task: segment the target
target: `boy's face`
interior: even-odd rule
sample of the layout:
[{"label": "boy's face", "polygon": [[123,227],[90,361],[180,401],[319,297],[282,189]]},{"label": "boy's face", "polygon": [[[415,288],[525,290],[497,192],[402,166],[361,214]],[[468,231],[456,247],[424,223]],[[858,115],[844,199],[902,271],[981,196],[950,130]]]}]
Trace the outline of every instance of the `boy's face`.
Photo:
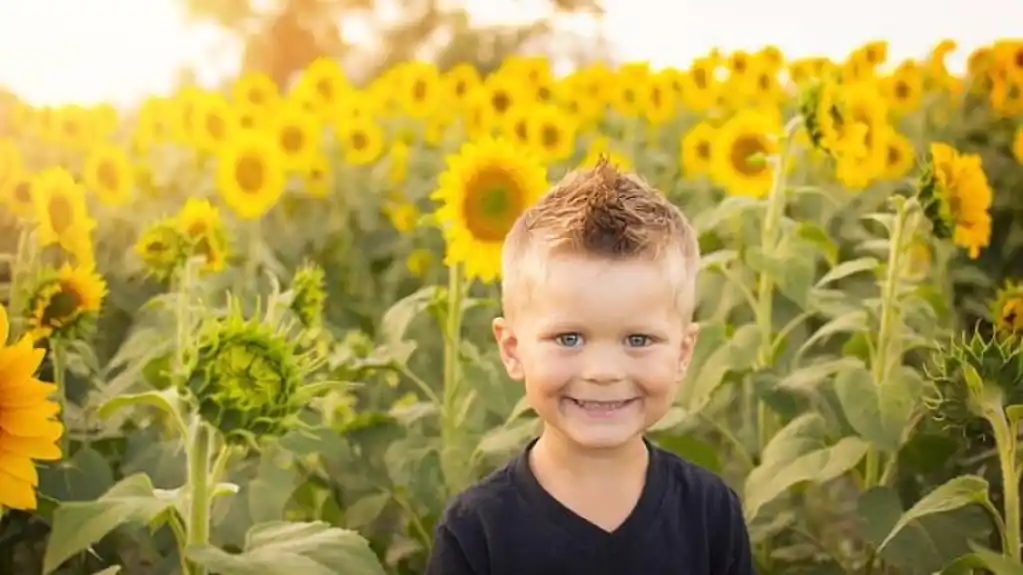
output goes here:
[{"label": "boy's face", "polygon": [[525,380],[527,401],[547,425],[579,449],[603,449],[619,447],[636,438],[665,415],[673,400],[678,381],[685,373],[697,337],[698,327],[679,316],[674,289],[662,267],[657,261],[639,260],[613,261],[582,255],[564,255],[550,260],[547,281],[533,287],[528,303],[516,311],[512,323],[498,317],[493,326],[505,365],[511,378]]}]

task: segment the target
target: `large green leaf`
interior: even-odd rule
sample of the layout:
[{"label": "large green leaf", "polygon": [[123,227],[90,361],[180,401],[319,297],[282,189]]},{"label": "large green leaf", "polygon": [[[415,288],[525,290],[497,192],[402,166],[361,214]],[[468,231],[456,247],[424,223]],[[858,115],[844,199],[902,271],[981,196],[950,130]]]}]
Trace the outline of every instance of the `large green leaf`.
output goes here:
[{"label": "large green leaf", "polygon": [[988,482],[979,476],[965,475],[954,478],[935,489],[920,499],[908,510],[901,515],[886,537],[881,542],[878,546],[879,552],[883,550],[901,531],[914,522],[926,516],[950,511],[970,505],[978,504],[987,506],[991,505],[988,495]]},{"label": "large green leaf", "polygon": [[987,549],[974,547],[974,551],[958,558],[941,571],[941,575],[973,575],[977,569],[983,569],[997,575],[1023,575],[1023,564],[1017,563],[1008,557]]},{"label": "large green leaf", "polygon": [[[986,541],[991,528],[991,522],[986,513],[978,506],[966,506],[954,510],[928,514],[918,518],[899,530],[878,553],[878,557],[890,566],[897,568],[907,575],[930,575],[949,565],[954,559],[970,552],[973,541]],[[903,515],[903,508],[898,494],[894,489],[887,487],[877,487],[862,493],[857,504],[863,539],[876,548],[883,542]]]},{"label": "large green leaf", "polygon": [[97,542],[118,526],[131,522],[149,523],[175,506],[173,493],[154,489],[148,476],[140,473],[123,479],[95,501],[70,502],[60,505],[54,513],[52,529],[44,559],[43,575],[53,572],[67,559]]},{"label": "large green leaf", "polygon": [[857,465],[866,452],[868,444],[857,437],[846,437],[832,445],[827,445],[825,437],[825,423],[819,414],[811,413],[796,418],[775,435],[765,448],[760,465],[752,471],[745,482],[744,495],[744,504],[748,521],[752,521],[763,507],[792,487],[805,482],[822,483],[837,478]]},{"label": "large green leaf", "polygon": [[816,287],[820,288],[849,276],[859,273],[876,270],[880,265],[879,259],[867,256],[847,261],[841,263],[830,270],[817,282]]},{"label": "large green leaf", "polygon": [[727,343],[711,353],[701,367],[697,375],[679,388],[678,403],[689,411],[694,412],[708,401],[716,389],[723,381],[726,374],[732,371],[739,372],[750,368],[755,359],[760,340],[760,334],[757,327],[753,322],[737,328]]},{"label": "large green leaf", "polygon": [[387,343],[397,343],[403,339],[408,328],[414,319],[432,304],[438,298],[438,287],[432,286],[426,286],[393,304],[385,313],[380,323],[380,332]]},{"label": "large green leaf", "polygon": [[212,546],[188,548],[187,555],[189,559],[220,575],[333,575],[340,573],[347,575],[385,575],[384,569],[364,538],[354,531],[332,527],[324,522],[295,523],[289,522],[270,522],[253,526],[247,534],[244,551],[239,554],[231,554]]},{"label": "large green leaf", "polygon": [[909,368],[901,368],[897,376],[877,386],[872,375],[863,365],[838,373],[834,383],[834,390],[847,420],[857,433],[889,453],[897,453],[907,435],[907,426],[918,403],[919,391],[923,384],[917,373]]}]

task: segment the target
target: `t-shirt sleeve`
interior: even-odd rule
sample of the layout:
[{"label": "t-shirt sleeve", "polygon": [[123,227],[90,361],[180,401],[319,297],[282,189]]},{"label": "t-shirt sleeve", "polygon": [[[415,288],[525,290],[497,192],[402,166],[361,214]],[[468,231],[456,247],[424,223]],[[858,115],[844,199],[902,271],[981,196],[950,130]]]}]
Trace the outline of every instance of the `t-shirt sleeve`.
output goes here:
[{"label": "t-shirt sleeve", "polygon": [[741,502],[736,493],[731,488],[726,488],[727,492],[724,501],[725,509],[721,509],[721,516],[722,520],[718,528],[719,536],[715,538],[718,546],[712,559],[716,563],[714,572],[723,575],[755,575],[750,539],[746,525]]},{"label": "t-shirt sleeve", "polygon": [[434,543],[428,561],[425,575],[487,575],[480,571],[473,570],[462,546],[452,531],[442,522],[438,524],[434,534]]}]

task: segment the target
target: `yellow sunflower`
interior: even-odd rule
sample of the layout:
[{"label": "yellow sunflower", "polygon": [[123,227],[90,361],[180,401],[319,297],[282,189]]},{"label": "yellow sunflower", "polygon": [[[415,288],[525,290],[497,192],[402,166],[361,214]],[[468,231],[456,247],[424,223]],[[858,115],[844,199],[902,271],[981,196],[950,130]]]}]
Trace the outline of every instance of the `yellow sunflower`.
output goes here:
[{"label": "yellow sunflower", "polygon": [[537,106],[529,115],[526,133],[532,149],[545,161],[551,163],[565,160],[574,153],[576,141],[576,126],[573,120],[567,117],[564,112],[554,105],[545,104]]},{"label": "yellow sunflower", "polygon": [[84,178],[86,185],[96,193],[101,202],[107,205],[119,205],[125,203],[132,195],[134,184],[134,171],[124,151],[117,147],[107,144],[101,144],[93,149],[87,158],[85,163]]},{"label": "yellow sunflower", "polygon": [[493,282],[500,274],[501,250],[505,236],[518,217],[544,194],[548,185],[545,167],[527,151],[500,138],[486,138],[481,140],[464,144],[458,153],[449,159],[445,170],[439,177],[439,187],[431,196],[441,204],[436,214],[442,224],[447,247],[445,264],[463,263],[467,277],[479,279],[484,282]]},{"label": "yellow sunflower", "polygon": [[365,165],[376,161],[383,151],[384,145],[384,134],[382,129],[372,118],[364,117],[355,117],[345,120],[339,128],[339,135],[341,139],[345,162],[354,165]]},{"label": "yellow sunflower", "polygon": [[704,121],[696,125],[682,137],[680,149],[680,160],[683,176],[689,178],[711,175],[712,167],[712,156],[715,137],[715,128],[708,122]]},{"label": "yellow sunflower", "polygon": [[913,166],[915,161],[915,152],[912,144],[908,138],[889,127],[888,137],[885,137],[887,149],[884,172],[884,178],[891,180],[898,180],[906,176]]},{"label": "yellow sunflower", "polygon": [[37,508],[36,489],[39,480],[34,461],[52,461],[60,459],[62,454],[57,443],[64,431],[63,425],[56,418],[60,405],[50,397],[58,390],[54,384],[42,382],[36,377],[46,351],[34,347],[31,337],[23,337],[16,344],[8,345],[9,323],[6,311],[0,305],[0,379],[0,511],[4,508],[31,510]]},{"label": "yellow sunflower", "polygon": [[516,103],[521,103],[525,101],[524,88],[515,78],[507,74],[495,74],[488,77],[484,84],[485,93],[484,98],[488,108],[482,115],[489,118],[497,125],[501,125],[507,113],[511,110]]},{"label": "yellow sunflower", "polygon": [[33,192],[34,177],[30,174],[22,172],[14,175],[8,180],[0,184],[0,197],[11,212],[21,219],[27,220],[35,217],[36,210]]},{"label": "yellow sunflower", "polygon": [[254,107],[260,109],[272,109],[277,106],[281,99],[280,91],[273,79],[261,72],[250,71],[239,77],[232,86],[231,95],[235,104]]},{"label": "yellow sunflower", "polygon": [[991,217],[989,212],[992,202],[992,191],[983,169],[980,155],[962,154],[947,144],[934,141],[930,147],[929,161],[920,182],[919,192],[927,217],[933,223],[936,235],[945,238],[951,237],[956,245],[966,248],[971,258],[977,258],[981,248],[989,245],[991,232]]},{"label": "yellow sunflower", "polygon": [[226,99],[218,94],[208,94],[198,102],[192,118],[192,135],[194,145],[200,150],[207,153],[214,153],[231,139],[234,133],[239,127],[240,123],[237,111],[230,105]]},{"label": "yellow sunflower", "polygon": [[222,150],[218,160],[216,179],[218,188],[226,203],[242,219],[259,219],[273,207],[283,193],[286,182],[285,165],[276,141],[260,132],[244,131]]},{"label": "yellow sunflower", "polygon": [[775,167],[771,163],[778,150],[777,139],[780,133],[780,127],[771,116],[749,111],[742,111],[735,115],[720,128],[715,137],[711,155],[712,176],[731,194],[758,197],[762,197],[770,191],[773,181]]},{"label": "yellow sunflower", "polygon": [[447,95],[457,106],[466,102],[470,94],[481,85],[482,81],[476,68],[470,64],[462,63],[456,65],[446,72],[441,79],[446,89]]},{"label": "yellow sunflower", "polygon": [[205,261],[202,271],[209,272],[214,272],[222,269],[226,259],[227,249],[227,236],[218,209],[211,204],[207,199],[189,198],[176,217],[178,227],[189,248],[188,257],[202,256]]},{"label": "yellow sunflower", "polygon": [[316,59],[307,66],[296,85],[295,90],[303,93],[303,98],[307,100],[316,114],[323,118],[330,118],[331,111],[343,98],[349,87],[348,79],[337,61],[322,56]]},{"label": "yellow sunflower", "polygon": [[107,291],[106,282],[89,266],[72,266],[65,264],[58,270],[47,270],[31,289],[27,311],[27,330],[33,339],[38,340],[53,337],[64,339],[72,339],[83,336],[85,330],[89,329],[99,311]]},{"label": "yellow sunflower", "polygon": [[423,62],[407,62],[398,69],[398,100],[403,111],[412,118],[423,119],[435,112],[444,94],[440,76],[437,70],[433,65]]},{"label": "yellow sunflower", "polygon": [[319,198],[323,198],[329,195],[334,186],[334,178],[330,163],[324,155],[318,155],[310,164],[302,175],[306,191],[312,196]]},{"label": "yellow sunflower", "polygon": [[24,168],[22,156],[20,150],[12,139],[0,139],[0,188],[21,174]]},{"label": "yellow sunflower", "polygon": [[271,129],[285,166],[289,170],[300,172],[320,153],[322,146],[322,133],[316,117],[294,105],[289,105],[283,107],[276,112]]},{"label": "yellow sunflower", "polygon": [[79,246],[82,234],[93,229],[97,223],[88,216],[84,190],[67,171],[59,167],[51,167],[38,174],[32,184],[37,224],[37,240],[41,246],[57,244],[69,251],[75,251]]}]

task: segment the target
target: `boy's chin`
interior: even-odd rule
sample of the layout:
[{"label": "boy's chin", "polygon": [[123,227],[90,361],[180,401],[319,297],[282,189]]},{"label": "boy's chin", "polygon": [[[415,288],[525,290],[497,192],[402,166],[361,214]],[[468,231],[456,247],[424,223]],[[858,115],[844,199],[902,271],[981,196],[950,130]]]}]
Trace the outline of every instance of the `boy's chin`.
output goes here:
[{"label": "boy's chin", "polygon": [[583,426],[569,424],[561,429],[563,437],[569,440],[570,447],[588,451],[590,450],[599,451],[620,449],[641,440],[643,429],[637,429],[631,426],[625,427],[610,426],[606,427],[594,426]]}]

